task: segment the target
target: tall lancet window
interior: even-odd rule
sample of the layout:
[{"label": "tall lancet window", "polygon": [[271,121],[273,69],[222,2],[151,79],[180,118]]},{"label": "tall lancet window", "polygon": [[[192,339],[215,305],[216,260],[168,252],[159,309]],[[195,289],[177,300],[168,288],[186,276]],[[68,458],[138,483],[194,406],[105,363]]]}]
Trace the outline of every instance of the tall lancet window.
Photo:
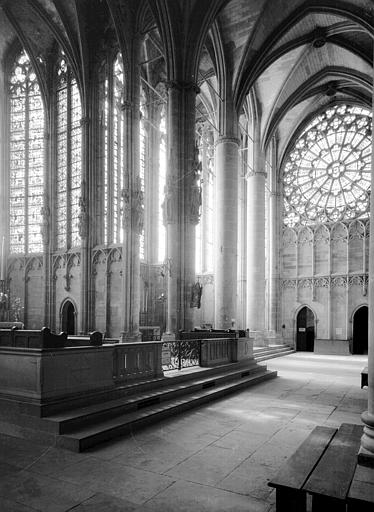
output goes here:
[{"label": "tall lancet window", "polygon": [[57,165],[56,188],[56,245],[59,250],[79,246],[81,242],[78,225],[80,209],[79,201],[81,194],[82,167],[81,154],[81,126],[82,112],[80,95],[76,80],[63,53],[61,52],[57,68],[57,95],[56,112],[57,124],[56,128],[57,138]]},{"label": "tall lancet window", "polygon": [[103,130],[104,144],[104,214],[103,218],[104,224],[104,244],[117,244],[123,242],[123,231],[121,225],[121,192],[123,188],[123,176],[124,154],[123,150],[124,122],[123,104],[124,82],[124,77],[121,53],[118,53],[113,61],[112,59],[106,67],[110,71],[105,72],[105,64],[104,69],[105,74],[101,122]]},{"label": "tall lancet window", "polygon": [[159,172],[158,193],[159,216],[158,229],[158,262],[164,262],[166,255],[166,228],[164,224],[163,213],[163,205],[165,198],[166,174],[167,163],[166,160],[166,139],[167,135],[166,130],[166,110],[164,104],[161,111],[161,116],[159,128],[160,134]]},{"label": "tall lancet window", "polygon": [[10,128],[9,151],[10,177],[9,185],[10,231],[10,253],[34,253],[41,252],[43,248],[41,232],[41,209],[43,205],[44,167],[44,108],[37,79],[29,57],[23,49],[15,61],[10,75],[9,86],[9,116]]},{"label": "tall lancet window", "polygon": [[[147,136],[146,125],[148,112],[147,111],[147,104],[145,92],[141,86],[140,95],[140,172],[140,187],[143,198],[145,191],[146,168],[147,152]],[[140,259],[145,260],[145,232],[144,227],[140,234],[139,247],[139,251]],[[143,206],[144,209],[144,203]]]}]

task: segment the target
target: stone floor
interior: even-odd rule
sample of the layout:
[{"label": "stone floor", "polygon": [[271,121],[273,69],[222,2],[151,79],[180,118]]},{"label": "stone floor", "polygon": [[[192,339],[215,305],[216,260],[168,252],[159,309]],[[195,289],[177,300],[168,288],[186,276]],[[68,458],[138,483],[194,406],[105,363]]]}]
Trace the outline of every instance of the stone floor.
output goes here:
[{"label": "stone floor", "polygon": [[279,371],[278,378],[170,419],[154,426],[80,454],[34,444],[0,434],[0,512],[46,511],[103,512],[154,511],[239,512],[269,512],[274,510],[274,492],[266,483],[316,425],[339,425],[343,422],[360,423],[360,414],[366,407],[367,389],[360,390],[360,372],[368,358],[364,356],[325,356],[306,353],[297,353],[268,361],[268,367]]}]

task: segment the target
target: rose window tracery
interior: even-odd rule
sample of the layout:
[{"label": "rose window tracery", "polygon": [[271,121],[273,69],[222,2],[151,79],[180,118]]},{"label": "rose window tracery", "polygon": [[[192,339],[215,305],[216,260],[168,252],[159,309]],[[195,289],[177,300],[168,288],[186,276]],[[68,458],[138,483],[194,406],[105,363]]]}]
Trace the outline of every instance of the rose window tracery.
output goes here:
[{"label": "rose window tracery", "polygon": [[331,222],[368,216],[371,172],[371,113],[368,109],[346,105],[336,105],[314,118],[298,139],[289,154],[283,169],[284,203],[284,224],[289,226]]}]

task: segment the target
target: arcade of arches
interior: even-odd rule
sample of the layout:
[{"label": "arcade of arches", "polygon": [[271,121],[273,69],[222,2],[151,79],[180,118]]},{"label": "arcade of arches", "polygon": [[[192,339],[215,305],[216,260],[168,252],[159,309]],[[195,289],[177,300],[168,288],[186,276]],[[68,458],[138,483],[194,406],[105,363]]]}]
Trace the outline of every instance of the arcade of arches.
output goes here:
[{"label": "arcade of arches", "polygon": [[[158,326],[165,336],[207,324],[219,329],[247,329],[258,344],[284,342],[303,350],[326,354],[365,354],[374,324],[371,308],[374,239],[370,238],[374,6],[371,0],[330,1],[232,0],[197,1],[159,0],[32,0],[3,1],[0,10],[1,157],[0,182],[1,292],[10,294],[10,308],[29,330],[47,325],[54,331],[85,334],[95,330],[127,343],[140,340],[142,326]],[[369,347],[369,409],[366,428],[374,426],[374,349]],[[373,435],[365,446],[374,453]]]}]

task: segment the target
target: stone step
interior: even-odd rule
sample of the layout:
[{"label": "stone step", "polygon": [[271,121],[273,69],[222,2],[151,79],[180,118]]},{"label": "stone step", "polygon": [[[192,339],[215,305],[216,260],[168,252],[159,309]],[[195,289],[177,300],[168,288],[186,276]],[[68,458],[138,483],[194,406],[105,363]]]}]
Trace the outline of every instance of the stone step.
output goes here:
[{"label": "stone step", "polygon": [[213,372],[203,370],[194,374],[190,374],[187,380],[188,374],[181,380],[179,375],[166,380],[169,385],[154,387],[151,392],[147,386],[144,390],[139,389],[138,393],[125,396],[112,400],[97,403],[48,416],[45,420],[52,426],[51,430],[59,434],[69,433],[77,427],[87,426],[96,422],[116,416],[120,414],[130,413],[146,407],[149,405],[161,403],[172,398],[194,392],[233,380],[239,380],[245,377],[259,373],[264,371],[264,367],[257,365],[254,361],[250,364],[245,366],[240,365],[233,370],[232,364],[228,370],[226,367]]},{"label": "stone step", "polygon": [[279,357],[291,354],[292,354],[296,351],[293,349],[288,349],[290,350],[280,352],[276,352],[258,356],[255,356],[255,358],[256,362],[260,362],[265,361],[270,359]]},{"label": "stone step", "polygon": [[150,404],[138,410],[124,414],[119,414],[114,417],[96,422],[90,425],[77,427],[69,433],[57,436],[56,441],[56,446],[78,452],[85,450],[97,444],[131,432],[135,429],[138,429],[166,418],[200,405],[238,390],[249,387],[269,379],[276,377],[277,373],[263,368],[263,371],[257,371],[248,376],[244,376],[239,380],[230,381],[216,385],[215,380],[211,380],[208,387],[180,396],[175,397],[156,404]]},{"label": "stone step", "polygon": [[267,347],[254,347],[253,354],[254,358],[257,362],[276,357],[281,357],[279,356],[287,355],[294,352],[294,349],[288,345],[275,345]]},{"label": "stone step", "polygon": [[[205,368],[197,367],[193,374],[188,371],[189,369],[166,371],[163,377],[150,378],[133,382],[130,381],[122,384],[118,384],[116,388],[99,392],[79,394],[75,397],[70,397],[65,401],[49,402],[48,406],[43,408],[43,418],[48,418],[53,416],[57,416],[64,413],[64,411],[69,411],[100,403],[106,403],[110,401],[132,396],[164,387],[170,386],[171,382],[176,383],[182,383],[203,375],[204,377],[211,376],[228,371],[232,371],[233,366],[232,362],[210,368]],[[234,364],[237,369],[243,368],[247,369],[250,365],[255,366],[254,358],[250,364],[248,360]]]}]

